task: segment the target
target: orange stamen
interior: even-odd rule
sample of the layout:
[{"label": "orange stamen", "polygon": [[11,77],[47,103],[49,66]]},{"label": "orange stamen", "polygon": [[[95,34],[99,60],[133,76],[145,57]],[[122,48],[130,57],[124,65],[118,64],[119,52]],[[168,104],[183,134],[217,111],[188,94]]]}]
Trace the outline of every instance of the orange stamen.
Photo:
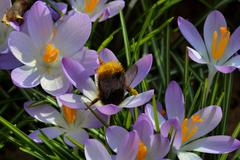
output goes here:
[{"label": "orange stamen", "polygon": [[43,56],[43,61],[47,63],[49,63],[53,62],[58,58],[59,50],[58,49],[53,47],[53,44],[48,44],[45,50],[45,52]]},{"label": "orange stamen", "polygon": [[85,10],[87,13],[91,13],[96,7],[99,2],[99,0],[85,0]]},{"label": "orange stamen", "polygon": [[136,160],[145,160],[147,155],[147,148],[143,142],[140,142],[139,145],[138,151],[137,155]]},{"label": "orange stamen", "polygon": [[76,119],[76,111],[78,110],[74,109],[73,109],[63,105],[62,107],[63,109],[64,116],[66,121],[70,124],[74,123]]},{"label": "orange stamen", "polygon": [[[214,31],[212,41],[212,55],[214,60],[219,60],[223,55],[228,43],[230,37],[230,33],[227,29],[226,27],[220,27],[220,36],[219,38],[218,36],[218,35],[217,31]],[[219,39],[219,40],[218,42],[218,37]]]}]

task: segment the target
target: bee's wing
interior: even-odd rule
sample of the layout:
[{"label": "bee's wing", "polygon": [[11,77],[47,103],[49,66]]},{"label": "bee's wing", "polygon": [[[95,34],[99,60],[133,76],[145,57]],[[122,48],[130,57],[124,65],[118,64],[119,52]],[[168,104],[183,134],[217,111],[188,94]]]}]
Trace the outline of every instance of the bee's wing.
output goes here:
[{"label": "bee's wing", "polygon": [[138,68],[137,65],[133,65],[130,69],[129,68],[125,74],[125,83],[126,87],[129,87],[133,81],[136,76],[137,72],[138,72]]}]

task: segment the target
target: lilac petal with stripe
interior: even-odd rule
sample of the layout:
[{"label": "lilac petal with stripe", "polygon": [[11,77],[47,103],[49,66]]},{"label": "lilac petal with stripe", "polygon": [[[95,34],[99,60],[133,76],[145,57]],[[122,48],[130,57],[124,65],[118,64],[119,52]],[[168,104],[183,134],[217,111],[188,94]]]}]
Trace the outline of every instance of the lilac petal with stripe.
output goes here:
[{"label": "lilac petal with stripe", "polygon": [[39,70],[38,72],[37,68],[34,68],[26,66],[22,66],[22,67],[17,68],[12,71],[11,74],[11,78],[14,84],[19,87],[26,88],[31,88],[36,86],[39,85],[41,76],[40,75]]},{"label": "lilac petal with stripe", "polygon": [[64,53],[65,56],[68,57],[72,56],[78,51],[83,48],[84,45],[88,39],[90,35],[92,26],[90,18],[85,14],[78,12],[73,11],[64,17],[63,21],[57,28],[56,36],[54,38],[54,43],[59,50]]},{"label": "lilac petal with stripe", "polygon": [[108,115],[110,115],[108,116],[113,115],[119,112],[119,110],[120,112],[122,108],[120,108],[120,107],[113,104],[107,104],[109,105],[105,105],[97,107],[98,111],[102,113],[103,114]]},{"label": "lilac petal with stripe", "polygon": [[227,74],[225,73],[230,73],[234,71],[236,68],[235,67],[227,66],[216,66],[214,67],[218,70],[217,71]]},{"label": "lilac petal with stripe", "polygon": [[[220,28],[221,27],[227,27],[227,25],[224,17],[221,12],[220,12],[216,10],[214,11],[212,11],[208,16],[204,24],[204,37],[205,43],[209,54],[210,53],[212,53],[212,47],[211,49],[212,44],[212,40],[213,34],[216,30],[218,33],[219,36],[220,34],[219,30]],[[208,56],[212,57],[212,55],[211,54]]]},{"label": "lilac petal with stripe", "polygon": [[206,64],[207,63],[200,54],[201,53],[199,53],[195,50],[189,47],[187,47],[188,52],[188,56],[194,61],[200,64]]},{"label": "lilac petal with stripe", "polygon": [[208,153],[215,154],[221,154],[228,153],[240,148],[240,141],[229,136],[225,136],[221,135],[223,136],[212,136],[204,138],[199,139],[188,144],[182,148],[182,150],[193,151]]},{"label": "lilac petal with stripe", "polygon": [[[28,32],[35,45],[39,48],[44,47],[51,37],[53,30],[53,22],[50,10],[48,8],[44,2],[38,1],[34,3],[28,12],[29,15],[32,15],[27,17]],[[45,25],[42,25],[43,24]]]},{"label": "lilac petal with stripe", "polygon": [[51,106],[46,104],[37,106],[32,106],[30,105],[34,102],[33,101],[29,101],[24,103],[24,108],[27,113],[34,118],[42,122],[50,124],[62,126],[65,122],[65,119],[64,121],[63,117],[60,112],[55,109],[55,108]]},{"label": "lilac petal with stripe", "polygon": [[66,144],[72,147],[76,147],[76,145],[71,142],[67,137],[70,137],[74,139],[79,142],[79,143],[84,145],[86,141],[89,137],[88,133],[84,130],[83,129],[79,129],[71,132],[67,132],[64,136],[64,140]]},{"label": "lilac petal with stripe", "polygon": [[170,143],[168,139],[164,137],[159,134],[155,134],[150,137],[151,141],[150,154],[151,160],[156,160],[163,159],[168,153],[170,149]]},{"label": "lilac petal with stripe", "polygon": [[128,133],[129,132],[125,129],[121,127],[116,126],[113,126],[109,127],[106,131],[106,139],[109,145],[113,151],[117,153],[121,143],[123,142],[124,138]]},{"label": "lilac petal with stripe", "polygon": [[150,70],[152,65],[153,58],[151,54],[147,54],[149,55],[146,55],[137,61],[135,64],[137,66],[138,70],[136,75],[130,86],[134,88],[135,87],[146,77]]},{"label": "lilac petal with stripe", "polygon": [[133,130],[134,128],[137,132],[141,140],[142,141],[143,141],[145,145],[150,146],[150,138],[152,134],[153,136],[154,132],[153,125],[150,120],[147,116],[147,115],[143,113],[143,114],[140,115],[137,119],[133,126]]},{"label": "lilac petal with stripe", "polygon": [[231,67],[240,68],[240,55],[236,54],[238,55],[232,57],[225,62],[222,66],[224,67],[224,66],[228,67],[226,66]]},{"label": "lilac petal with stripe", "polygon": [[35,66],[36,64],[36,59],[35,61],[38,51],[35,46],[30,37],[25,34],[21,32],[13,31],[9,36],[8,42],[9,48],[14,56],[21,62],[26,65],[31,66]]},{"label": "lilac petal with stripe", "polygon": [[15,56],[12,56],[14,55],[10,52],[11,53],[4,54],[0,54],[0,69],[2,69],[9,70],[14,69],[22,65],[24,65],[19,61],[17,60]]},{"label": "lilac petal with stripe", "polygon": [[112,51],[106,48],[105,48],[99,53],[99,57],[106,63],[107,62],[114,61],[118,61],[117,57],[116,57]]},{"label": "lilac petal with stripe", "polygon": [[69,107],[73,109],[85,109],[86,107],[84,103],[82,101],[80,97],[80,95],[68,93],[67,94],[61,95],[59,97],[59,101],[64,105]]},{"label": "lilac petal with stripe", "polygon": [[169,119],[177,117],[181,121],[183,120],[185,115],[184,100],[183,94],[181,89],[177,82],[173,81],[171,81],[168,86],[165,94],[165,98],[166,110],[168,118]]},{"label": "lilac petal with stripe", "polygon": [[154,94],[154,90],[148,90],[150,91],[143,92],[137,95],[134,95],[126,98],[120,105],[120,107],[125,108],[133,108],[143,105],[149,101],[152,97]]},{"label": "lilac petal with stripe", "polygon": [[217,106],[209,106],[200,110],[191,116],[199,115],[203,122],[199,123],[196,123],[195,126],[198,127],[198,131],[188,140],[188,142],[198,138],[207,134],[212,131],[212,130],[216,128],[216,127],[220,122],[222,118],[222,112],[221,107]]},{"label": "lilac petal with stripe", "polygon": [[204,160],[196,154],[189,152],[179,152],[177,156],[178,156],[179,160]]},{"label": "lilac petal with stripe", "polygon": [[116,158],[116,160],[135,160],[138,150],[138,145],[139,147],[140,140],[136,131],[131,131],[133,132],[129,132],[124,138],[121,144],[120,145]]},{"label": "lilac petal with stripe", "polygon": [[194,49],[198,51],[201,56],[205,61],[209,61],[206,48],[203,40],[196,28],[193,24],[181,17],[178,17],[178,26],[181,32],[186,39],[194,48]]},{"label": "lilac petal with stripe", "polygon": [[[67,11],[67,4],[61,2],[57,2],[57,3],[51,0],[50,2],[56,7],[65,15]],[[52,10],[51,5],[49,8],[50,10],[54,21],[59,20],[57,19],[61,18],[61,15],[53,9]]]},{"label": "lilac petal with stripe", "polygon": [[[77,113],[78,118],[79,117],[80,117],[79,120],[80,122],[79,123],[82,127],[83,128],[99,128],[103,126],[103,125],[96,117],[91,111],[87,110],[82,110]],[[109,117],[105,115],[101,114],[103,113],[98,112],[98,110],[94,110],[94,111],[103,121],[107,122]],[[80,118],[83,117],[84,117],[84,120]]]},{"label": "lilac petal with stripe", "polygon": [[[65,132],[65,130],[57,127],[49,127],[45,128],[41,128],[43,129],[37,130],[36,130],[27,136],[37,143],[42,143],[42,140],[37,136],[41,134],[42,131],[49,139],[53,139],[59,136]],[[41,130],[41,132],[39,131]]]},{"label": "lilac petal with stripe", "polygon": [[87,140],[85,144],[84,151],[86,159],[87,160],[112,160],[110,155],[105,148],[104,145],[97,140],[95,139],[91,139]]}]

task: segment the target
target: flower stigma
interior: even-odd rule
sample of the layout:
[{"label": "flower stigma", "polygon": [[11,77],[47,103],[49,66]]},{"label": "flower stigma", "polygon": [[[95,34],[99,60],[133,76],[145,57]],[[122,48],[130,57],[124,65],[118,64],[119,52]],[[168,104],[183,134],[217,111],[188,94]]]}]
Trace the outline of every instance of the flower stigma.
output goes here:
[{"label": "flower stigma", "polygon": [[182,128],[182,142],[184,143],[188,141],[191,137],[195,135],[198,130],[198,127],[196,125],[197,123],[201,123],[203,122],[203,118],[202,120],[199,114],[195,114],[197,115],[193,115],[190,120],[186,118],[183,120],[181,128]]},{"label": "flower stigma", "polygon": [[75,122],[76,118],[76,114],[77,110],[75,109],[73,109],[64,105],[62,106],[65,120],[69,123],[67,124],[71,124]]},{"label": "flower stigma", "polygon": [[99,2],[99,0],[85,0],[85,10],[87,13],[91,13],[96,7]]},{"label": "flower stigma", "polygon": [[43,56],[43,61],[47,63],[49,63],[53,62],[58,58],[59,50],[56,48],[54,48],[53,44],[49,44],[51,43],[47,44],[44,55]]},{"label": "flower stigma", "polygon": [[146,158],[147,152],[147,148],[145,144],[141,141],[139,144],[138,152],[137,155],[136,160],[145,160]]},{"label": "flower stigma", "polygon": [[212,41],[212,55],[214,60],[219,60],[223,55],[227,45],[230,37],[230,33],[227,28],[228,27],[220,27],[220,38],[217,31],[214,31]]}]

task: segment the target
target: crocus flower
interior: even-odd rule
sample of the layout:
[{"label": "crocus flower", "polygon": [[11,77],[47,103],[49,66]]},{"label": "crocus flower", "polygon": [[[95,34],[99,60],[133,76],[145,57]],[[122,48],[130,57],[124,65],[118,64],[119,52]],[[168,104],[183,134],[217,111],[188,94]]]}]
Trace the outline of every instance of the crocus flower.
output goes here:
[{"label": "crocus flower", "polygon": [[[49,9],[44,2],[36,1],[28,12],[28,16],[26,16],[27,33],[19,32],[15,31],[10,34],[8,42],[9,47],[15,57],[25,65],[15,69],[11,72],[11,77],[15,85],[25,88],[31,88],[40,84],[45,91],[53,95],[59,95],[65,93],[71,85],[65,77],[61,68],[61,61],[63,57],[80,58],[85,61],[83,65],[89,63],[96,67],[98,62],[96,53],[88,54],[91,50],[86,51],[83,47],[89,37],[91,30],[91,22],[89,18],[86,14],[71,12],[59,20],[54,26],[51,14]],[[91,55],[91,58],[88,56]]]},{"label": "crocus flower", "polygon": [[119,10],[121,10],[124,8],[125,4],[124,0],[115,0],[108,3],[107,4],[107,0],[70,0],[70,2],[72,6],[73,9],[79,11],[83,13],[87,13],[91,18],[92,21],[94,21],[98,20],[100,22],[112,17],[118,14],[119,12]]},{"label": "crocus flower", "polygon": [[101,124],[90,111],[82,110],[78,110],[72,106],[66,106],[62,105],[58,100],[58,103],[60,107],[60,112],[56,109],[50,105],[46,104],[36,106],[32,106],[30,105],[34,102],[30,101],[24,104],[24,108],[27,113],[34,118],[40,121],[54,126],[44,128],[37,130],[36,130],[29,135],[29,137],[38,143],[42,143],[42,140],[37,136],[43,132],[49,139],[53,139],[61,135],[64,135],[64,142],[70,146],[75,146],[68,139],[67,137],[70,136],[79,142],[79,143],[84,144],[87,139],[89,138],[88,133],[83,129],[86,128],[97,128],[101,127]]},{"label": "crocus flower", "polygon": [[[181,88],[175,81],[171,81],[169,85],[166,92],[165,96],[166,112],[167,120],[160,114],[158,112],[158,118],[161,129],[162,135],[167,137],[171,128],[174,127],[175,129],[174,139],[172,140],[174,149],[177,155],[180,160],[184,160],[188,159],[195,160],[202,160],[198,155],[191,152],[191,151],[202,152],[206,153],[219,154],[228,153],[237,149],[240,147],[240,141],[229,136],[220,135],[216,136],[212,136],[201,138],[205,135],[211,132],[220,122],[222,118],[222,109],[218,106],[209,106],[200,110],[194,114],[189,118],[184,118],[185,114],[183,94]],[[151,105],[147,105],[145,109],[145,113],[149,116],[154,125],[154,113]]]},{"label": "crocus flower", "polygon": [[208,16],[205,22],[203,31],[204,35],[204,41],[197,30],[193,24],[181,17],[178,18],[178,25],[181,32],[186,39],[192,46],[194,48],[187,47],[189,57],[194,61],[201,64],[207,64],[209,69],[209,78],[210,84],[216,72],[219,71],[223,73],[228,73],[232,72],[236,68],[240,67],[240,55],[234,55],[240,48],[240,28],[239,26],[230,37],[230,32],[227,27],[227,25],[224,16],[218,11],[212,11]]},{"label": "crocus flower", "polygon": [[[17,67],[21,65],[22,65],[12,54],[9,50],[8,48],[7,41],[9,34],[14,30],[10,25],[6,25],[6,24],[0,22],[0,69],[12,69]],[[2,19],[4,15],[7,10],[8,9],[12,6],[11,1],[12,0],[1,0],[0,3],[0,19]]]},{"label": "crocus flower", "polygon": [[[86,108],[86,106],[82,106],[82,101],[89,106],[90,104],[92,108],[97,108],[101,112],[106,115],[110,115],[118,113],[122,108],[132,108],[140,106],[146,103],[150,100],[154,93],[154,91],[152,90],[130,96],[127,97],[123,95],[123,100],[117,101],[113,98],[119,97],[117,92],[113,97],[113,93],[107,97],[109,101],[105,102],[99,96],[99,88],[98,79],[99,74],[96,74],[96,85],[93,80],[84,75],[85,70],[81,65],[74,62],[73,60],[63,59],[63,69],[70,82],[83,93],[83,96],[78,95],[74,94],[69,94],[61,95],[60,98],[63,104],[68,105],[68,104],[73,105],[79,105],[79,108]],[[135,68],[137,67],[137,72],[132,74],[127,72],[132,70],[132,67],[125,73],[128,77],[127,78],[133,77],[129,84],[131,89],[135,94],[136,90],[132,89],[135,87],[143,80],[150,70],[152,63],[152,55],[148,54],[136,62],[136,64],[132,66]],[[99,55],[101,63],[106,65],[106,67],[102,67],[101,68],[101,64],[97,71],[99,73],[99,69],[100,67],[101,73],[104,68],[107,69],[107,73],[111,73],[110,71],[116,67],[115,64],[119,67],[121,65],[115,55],[108,49],[104,49]],[[113,81],[108,83],[114,83],[111,85],[118,85]],[[122,77],[116,76],[112,77],[117,79]],[[108,97],[112,96],[112,98]]]},{"label": "crocus flower", "polygon": [[[110,144],[110,146],[116,154],[116,157],[115,155],[113,156],[110,155],[107,150],[102,143],[95,139],[90,139],[86,141],[84,149],[86,160],[131,160],[135,160],[138,150],[139,139],[138,135],[136,131],[129,132],[129,133],[124,129],[120,127],[119,127],[117,131],[118,131],[118,136],[114,139],[118,141],[115,144],[113,141],[114,147],[113,149],[111,146]],[[121,141],[118,139],[119,137],[121,140]]]}]

